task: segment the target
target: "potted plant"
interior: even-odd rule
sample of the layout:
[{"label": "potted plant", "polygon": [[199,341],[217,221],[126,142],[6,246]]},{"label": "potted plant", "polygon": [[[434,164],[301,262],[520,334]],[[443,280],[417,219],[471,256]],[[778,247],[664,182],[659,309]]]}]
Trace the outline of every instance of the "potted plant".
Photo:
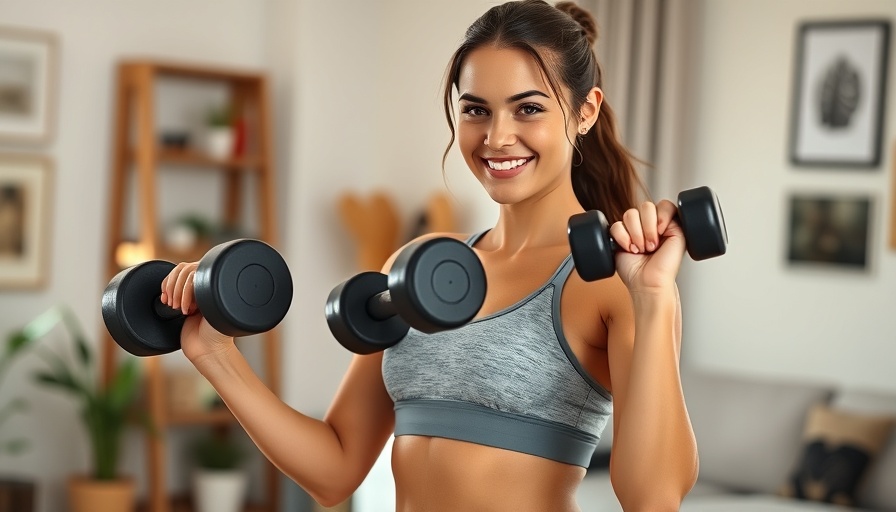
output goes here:
[{"label": "potted plant", "polygon": [[248,476],[242,464],[247,454],[243,446],[225,432],[214,430],[199,438],[194,444],[192,452],[196,465],[193,476],[193,494],[194,506],[197,512],[237,512],[243,510],[248,482]]},{"label": "potted plant", "polygon": [[[33,480],[7,476],[0,478],[0,510],[15,510],[21,512],[29,512],[33,510],[34,506],[35,485]],[[12,362],[25,352],[35,339],[33,331],[20,330],[12,333],[7,337],[5,345],[0,353],[0,390],[9,372]],[[27,403],[22,397],[16,397],[4,402],[0,406],[0,429],[2,429],[13,416],[27,409]],[[15,456],[26,450],[28,443],[26,439],[19,437],[9,437],[5,435],[0,435],[0,457]]]},{"label": "potted plant", "polygon": [[209,108],[206,116],[205,149],[206,153],[213,158],[218,159],[227,159],[231,157],[234,149],[235,135],[232,116],[229,107],[221,105]]},{"label": "potted plant", "polygon": [[79,403],[81,419],[87,432],[92,456],[92,469],[87,475],[72,475],[68,482],[68,498],[71,512],[132,512],[135,507],[135,483],[133,479],[119,474],[118,469],[120,447],[125,428],[129,421],[129,412],[138,392],[139,378],[135,359],[129,358],[122,363],[106,384],[101,383],[94,371],[95,357],[75,316],[66,308],[52,308],[26,327],[41,337],[60,324],[71,339],[74,349],[72,354],[37,347],[38,354],[46,361],[46,368],[35,373],[36,382],[69,395]]}]

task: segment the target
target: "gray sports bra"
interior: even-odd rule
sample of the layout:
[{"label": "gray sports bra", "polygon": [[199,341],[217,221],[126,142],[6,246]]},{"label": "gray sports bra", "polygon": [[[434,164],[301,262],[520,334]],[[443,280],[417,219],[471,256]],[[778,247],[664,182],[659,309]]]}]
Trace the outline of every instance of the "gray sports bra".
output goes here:
[{"label": "gray sports bra", "polygon": [[[569,255],[548,282],[514,305],[453,330],[428,335],[412,329],[402,341],[385,352],[382,366],[385,385],[395,404],[396,423],[394,435],[418,435],[448,438],[530,454],[565,463],[587,467],[612,409],[611,394],[590,376],[578,362],[563,334],[560,322],[560,300],[562,289],[574,265]],[[472,247],[485,232],[470,236],[466,243]]]}]

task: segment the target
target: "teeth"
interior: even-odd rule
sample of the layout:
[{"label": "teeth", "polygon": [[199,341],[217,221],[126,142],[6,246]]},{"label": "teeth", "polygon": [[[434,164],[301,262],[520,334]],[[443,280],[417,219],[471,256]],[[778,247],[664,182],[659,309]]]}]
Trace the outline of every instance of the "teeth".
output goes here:
[{"label": "teeth", "polygon": [[488,165],[491,169],[496,170],[509,170],[525,164],[527,160],[525,159],[519,159],[517,160],[512,160],[500,162],[496,162],[489,160],[487,160]]}]

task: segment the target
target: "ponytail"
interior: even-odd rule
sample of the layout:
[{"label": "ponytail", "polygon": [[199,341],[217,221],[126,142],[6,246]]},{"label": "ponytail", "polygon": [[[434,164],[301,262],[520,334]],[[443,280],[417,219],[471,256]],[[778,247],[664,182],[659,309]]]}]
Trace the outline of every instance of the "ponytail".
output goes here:
[{"label": "ponytail", "polygon": [[574,159],[571,173],[573,189],[580,204],[587,210],[598,209],[602,211],[610,222],[621,220],[624,211],[634,206],[638,200],[638,191],[646,192],[646,188],[640,178],[634,165],[636,159],[621,142],[617,132],[615,114],[605,99],[601,105],[597,123],[587,134],[578,138],[577,145],[582,157]]}]

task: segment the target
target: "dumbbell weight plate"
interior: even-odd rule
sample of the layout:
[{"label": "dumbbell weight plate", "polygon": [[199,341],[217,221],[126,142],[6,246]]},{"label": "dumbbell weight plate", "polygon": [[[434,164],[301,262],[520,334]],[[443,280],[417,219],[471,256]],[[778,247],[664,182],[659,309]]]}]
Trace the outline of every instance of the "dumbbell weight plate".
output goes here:
[{"label": "dumbbell weight plate", "polygon": [[481,308],[486,292],[485,272],[479,259],[471,248],[463,242],[449,238],[435,238],[417,242],[400,253],[389,272],[388,287],[394,308],[406,322],[419,331],[430,333],[458,327],[470,321]]},{"label": "dumbbell weight plate", "polygon": [[410,327],[401,317],[394,315],[381,320],[374,318],[368,310],[368,300],[387,289],[387,275],[377,272],[363,272],[352,277],[332,290],[327,300],[325,313],[329,328],[338,342],[350,351],[359,354],[369,354],[381,351],[394,345],[404,338]]},{"label": "dumbbell weight plate", "polygon": [[195,302],[203,315],[214,328],[224,334],[235,337],[264,332],[273,328],[285,317],[291,303],[293,292],[293,284],[288,267],[280,254],[270,246],[258,240],[238,239],[215,246],[200,260],[194,279]]},{"label": "dumbbell weight plate", "polygon": [[162,282],[176,265],[165,261],[154,260],[139,264],[119,272],[106,287],[102,299],[102,314],[105,325],[115,341],[125,350],[137,356],[148,356],[166,354],[180,349],[180,335],[185,317],[164,318],[157,313],[159,307],[166,307],[159,300]]},{"label": "dumbbell weight plate", "polygon": [[604,214],[598,210],[591,210],[571,216],[568,222],[568,237],[576,271],[584,281],[594,281],[612,276],[616,272],[615,259],[615,243],[609,235],[609,224]]},{"label": "dumbbell weight plate", "polygon": [[686,235],[687,251],[693,260],[698,261],[722,255],[726,253],[728,238],[726,227],[720,204],[716,195],[710,188],[704,186],[680,192],[678,196],[678,215],[683,231]]}]

